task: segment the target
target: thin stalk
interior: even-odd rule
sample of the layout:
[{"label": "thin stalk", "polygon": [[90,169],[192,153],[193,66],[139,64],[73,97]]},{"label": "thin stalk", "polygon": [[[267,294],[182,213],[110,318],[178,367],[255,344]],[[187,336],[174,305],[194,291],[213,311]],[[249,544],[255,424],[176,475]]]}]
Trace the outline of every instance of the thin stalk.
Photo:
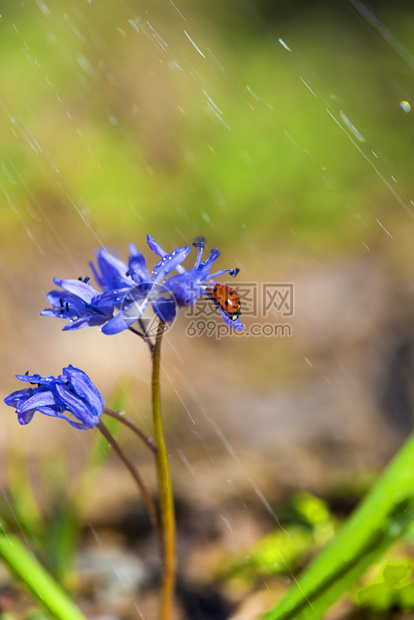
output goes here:
[{"label": "thin stalk", "polygon": [[176,577],[176,539],[174,506],[167,451],[163,431],[161,416],[160,391],[160,368],[162,335],[165,330],[165,323],[160,320],[158,327],[156,339],[152,357],[152,411],[155,441],[157,449],[156,461],[159,490],[161,525],[163,548],[163,577],[161,606],[159,620],[170,620],[172,612],[172,606],[174,594]]},{"label": "thin stalk", "polygon": [[152,439],[147,437],[132,421],[118,412],[105,408],[104,413],[114,418],[125,425],[133,431],[147,446],[153,453],[154,455],[157,453],[157,449]]},{"label": "thin stalk", "polygon": [[136,467],[122,449],[119,445],[114,437],[101,420],[96,426],[114,450],[130,472],[136,483],[141,493],[150,517],[150,519],[158,537],[161,548],[163,549],[163,538],[159,523],[155,505]]},{"label": "thin stalk", "polygon": [[[153,354],[154,348],[154,344],[148,336],[134,328],[135,327],[130,326],[128,329],[133,333],[137,335],[141,338],[142,338],[144,342],[146,342],[149,347],[151,354]],[[140,325],[142,325],[142,322],[140,318],[139,321]]]}]

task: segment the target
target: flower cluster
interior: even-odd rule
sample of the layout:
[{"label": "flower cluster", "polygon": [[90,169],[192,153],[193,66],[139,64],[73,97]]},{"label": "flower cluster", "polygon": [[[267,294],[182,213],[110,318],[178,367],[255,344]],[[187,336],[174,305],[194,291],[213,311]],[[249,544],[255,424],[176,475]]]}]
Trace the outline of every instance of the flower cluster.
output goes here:
[{"label": "flower cluster", "polygon": [[[90,283],[88,277],[84,279],[64,279],[54,278],[54,284],[61,289],[49,292],[47,299],[51,307],[40,312],[44,316],[51,316],[69,320],[63,330],[75,330],[88,326],[100,326],[103,333],[112,335],[132,327],[135,322],[140,320],[149,303],[156,316],[165,323],[171,323],[176,317],[177,308],[194,304],[202,295],[208,295],[218,307],[225,322],[235,329],[243,329],[240,319],[240,309],[229,311],[226,305],[213,296],[215,278],[224,274],[237,275],[239,269],[228,269],[210,273],[212,266],[221,253],[216,249],[212,250],[209,257],[202,263],[204,243],[201,239],[192,244],[199,249],[194,266],[187,270],[182,264],[192,250],[190,246],[179,247],[168,254],[147,234],[147,241],[150,248],[160,259],[149,275],[144,257],[131,242],[130,246],[128,265],[102,247],[97,253],[97,266],[90,264],[94,276],[102,292],[97,291]],[[84,371],[68,365],[58,377],[42,377],[37,374],[15,375],[19,380],[30,383],[30,387],[14,392],[5,399],[6,404],[16,409],[20,424],[29,424],[36,411],[48,416],[65,419],[73,426],[83,430],[92,428],[98,424],[104,409],[104,403],[100,394]]]},{"label": "flower cluster", "polygon": [[[64,367],[61,375],[57,377],[42,377],[37,374],[16,375],[17,379],[30,383],[30,387],[14,392],[4,399],[6,404],[16,409],[19,423],[25,425],[31,421],[36,410],[45,415],[66,420],[74,427],[84,430],[92,428],[99,422],[104,409],[104,402],[99,392],[85,372],[72,366]],[[68,417],[65,412],[71,413],[73,417]]]},{"label": "flower cluster", "polygon": [[[49,292],[47,299],[51,307],[42,311],[42,316],[53,316],[70,320],[63,330],[73,330],[88,326],[100,325],[103,333],[113,335],[131,327],[140,318],[149,303],[155,313],[163,321],[169,323],[175,319],[177,308],[194,304],[200,296],[205,295],[209,284],[217,277],[227,273],[234,277],[238,274],[238,269],[228,269],[210,273],[213,264],[221,254],[217,249],[212,250],[209,257],[202,263],[204,244],[201,239],[193,244],[198,250],[196,260],[193,268],[186,270],[182,264],[192,250],[190,246],[179,247],[168,254],[147,234],[147,241],[150,248],[160,259],[149,275],[144,257],[131,242],[129,246],[129,256],[128,265],[102,247],[97,253],[97,267],[90,262],[92,271],[102,293],[95,290],[89,282],[89,278],[77,280],[70,279],[66,280],[55,278],[54,283],[62,289]],[[225,308],[218,306],[225,322],[235,329],[243,329],[239,316],[231,318]]]}]

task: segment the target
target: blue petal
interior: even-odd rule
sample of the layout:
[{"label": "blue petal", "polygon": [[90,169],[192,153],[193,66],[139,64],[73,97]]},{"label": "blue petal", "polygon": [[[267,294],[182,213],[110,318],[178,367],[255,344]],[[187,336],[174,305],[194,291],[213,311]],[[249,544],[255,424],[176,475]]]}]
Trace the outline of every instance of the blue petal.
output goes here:
[{"label": "blue petal", "polygon": [[16,391],[12,393],[4,399],[5,404],[6,404],[11,407],[16,408],[22,400],[24,400],[30,397],[30,392],[28,388],[24,388],[26,389]]},{"label": "blue petal", "polygon": [[53,377],[43,377],[37,373],[33,375],[26,374],[22,375],[16,375],[16,378],[22,381],[24,381],[36,384],[43,384],[54,385],[56,381],[57,380]]},{"label": "blue petal", "polygon": [[101,329],[102,333],[109,335],[113,335],[121,332],[129,328],[136,321],[136,317],[132,319],[124,319],[123,314],[120,312],[119,314],[109,320]]},{"label": "blue petal", "polygon": [[[90,404],[72,391],[68,385],[57,384],[57,391],[60,398],[66,406],[67,409],[81,422],[82,426],[79,426],[78,423],[73,423],[79,428],[91,428],[99,422],[101,413],[93,410]],[[72,423],[71,419],[64,416],[66,420]]]},{"label": "blue petal", "polygon": [[104,291],[123,287],[134,284],[132,280],[127,275],[128,267],[124,262],[109,252],[104,248],[100,248],[97,253],[97,262],[103,276],[99,275],[92,262],[89,263],[92,269],[95,278]]},{"label": "blue petal", "polygon": [[147,235],[147,242],[151,250],[156,254],[162,258],[163,257],[167,255],[167,251],[166,253],[157,242],[156,243],[148,233]]},{"label": "blue petal", "polygon": [[89,427],[84,424],[86,423],[80,422],[76,422],[74,421],[63,413],[64,409],[61,411],[55,410],[45,407],[43,408],[39,408],[39,412],[47,416],[60,419],[63,419],[76,428],[82,430],[87,430]]},{"label": "blue petal", "polygon": [[87,374],[83,371],[72,366],[68,366],[63,369],[63,372],[60,378],[65,381],[69,381],[77,395],[86,400],[92,408],[99,416],[103,413],[104,407],[104,402],[100,393]]},{"label": "blue petal", "polygon": [[98,272],[93,262],[89,260],[89,265],[92,271],[94,278],[103,291],[106,284],[104,277],[101,276]]},{"label": "blue petal", "polygon": [[175,319],[176,315],[176,302],[171,298],[169,299],[161,297],[160,298],[152,302],[152,307],[155,313],[159,318],[165,322],[171,322]]},{"label": "blue petal", "polygon": [[85,327],[101,325],[106,319],[100,321],[95,323],[91,323],[91,319],[96,317],[85,316],[87,317],[81,317],[77,319],[74,319],[67,324],[62,328],[62,331],[72,331],[80,329]]},{"label": "blue petal", "polygon": [[[64,291],[58,291],[52,290],[47,295],[47,301],[55,310],[59,316],[68,318],[74,315],[87,312],[86,307],[86,302],[77,296]],[[43,316],[47,316],[45,313]]]},{"label": "blue petal", "polygon": [[[94,303],[94,308],[101,310],[106,314],[112,314],[115,307],[121,305],[125,297],[131,289],[131,287],[116,289],[103,293]],[[132,281],[134,287],[137,285]]]},{"label": "blue petal", "polygon": [[134,253],[130,255],[129,262],[129,273],[134,282],[138,284],[144,281],[149,281],[149,277],[144,256],[134,247]]},{"label": "blue petal", "polygon": [[199,274],[196,269],[191,269],[182,274],[176,275],[169,278],[163,282],[163,286],[172,293],[178,306],[181,307],[194,304],[197,300],[204,292],[204,287],[202,287],[198,278]]},{"label": "blue petal", "polygon": [[17,413],[18,417],[18,421],[21,425],[25,425],[29,423],[32,419],[34,415],[35,411],[35,409],[29,411]]},{"label": "blue petal", "polygon": [[[102,294],[95,298],[92,305],[88,308],[89,312],[95,311],[95,312],[107,317],[112,316],[114,309],[115,304],[114,299],[114,291],[110,291]],[[128,290],[127,288],[123,290]],[[118,289],[115,290],[118,292]]]},{"label": "blue petal", "polygon": [[[167,252],[161,248],[161,246],[153,240],[149,234],[147,234],[147,242],[151,250],[156,254],[162,258],[166,257],[167,256]],[[180,273],[184,273],[185,271],[184,267],[183,267],[179,264],[174,268]]]},{"label": "blue petal", "polygon": [[49,308],[42,310],[40,314],[42,316],[46,316],[58,318],[68,319],[72,318],[73,314],[74,313],[66,312],[68,311],[63,312],[56,308]]},{"label": "blue petal", "polygon": [[85,303],[90,304],[95,297],[99,296],[99,292],[94,289],[90,284],[86,283],[81,280],[74,279],[70,279],[62,280],[54,277],[54,283],[62,288],[66,291],[70,293],[83,300]]},{"label": "blue petal", "polygon": [[161,261],[156,264],[152,272],[152,281],[156,283],[160,282],[167,275],[176,268],[183,262],[190,252],[191,248],[187,246],[183,247],[175,250],[171,253],[163,257]]},{"label": "blue petal", "polygon": [[48,390],[35,393],[37,392],[34,391],[33,395],[28,398],[23,402],[19,403],[17,410],[18,413],[23,413],[29,410],[33,409],[35,410],[43,406],[48,406],[48,407],[56,405],[58,401],[55,396],[51,391]]}]

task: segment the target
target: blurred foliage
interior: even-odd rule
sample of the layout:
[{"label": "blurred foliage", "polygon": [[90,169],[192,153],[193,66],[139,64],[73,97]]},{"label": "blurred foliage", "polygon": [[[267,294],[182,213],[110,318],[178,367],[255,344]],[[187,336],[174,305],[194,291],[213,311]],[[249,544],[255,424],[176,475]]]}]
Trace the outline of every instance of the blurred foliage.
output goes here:
[{"label": "blurred foliage", "polygon": [[307,559],[325,544],[334,534],[336,527],[336,520],[329,510],[325,501],[308,493],[302,492],[292,496],[281,516],[282,525],[272,533],[262,538],[253,548],[249,549],[247,553],[239,554],[236,560],[232,559],[219,572],[221,578],[227,577],[232,580],[252,586],[265,577],[271,575],[280,575],[289,577],[305,564]]},{"label": "blurred foliage", "polygon": [[[323,500],[306,492],[301,492],[291,497],[280,513],[281,525],[272,533],[264,537],[252,547],[227,560],[224,565],[222,559],[218,577],[237,587],[239,591],[261,588],[263,581],[269,586],[269,578],[285,578],[289,580],[315,556],[340,529],[348,515],[335,515],[329,507],[330,500]],[[413,556],[414,526],[411,526],[400,541],[380,560],[375,563],[368,572],[351,591],[350,598],[355,609],[361,609],[361,613],[381,613],[392,610],[411,610],[414,606],[414,571]],[[333,504],[338,500],[335,493]],[[354,492],[358,493],[358,482]],[[372,617],[368,614],[360,617]]]},{"label": "blurred foliage", "polygon": [[[381,612],[392,609],[411,610],[414,608],[414,582],[413,561],[411,557],[402,557],[399,561],[393,558],[387,557],[380,565],[375,568],[376,576],[371,578],[360,588],[355,592],[355,601],[357,605],[363,608],[369,608]],[[406,553],[410,552],[406,549]]]},{"label": "blurred foliage", "polygon": [[[219,244],[275,247],[275,243],[322,250],[348,249],[379,234],[375,218],[396,217],[385,205],[396,200],[378,175],[392,185],[391,176],[398,170],[398,192],[404,199],[411,179],[408,135],[413,118],[401,110],[398,102],[414,93],[414,86],[403,65],[360,24],[346,4],[340,5],[275,3],[271,27],[259,5],[230,2],[225,5],[154,2],[149,12],[141,2],[87,2],[83,0],[59,1],[49,4],[41,0],[22,7],[5,2],[2,18],[0,79],[3,85],[0,122],[3,139],[0,147],[3,231],[34,227],[36,221],[53,225],[53,218],[79,214],[78,226],[91,225],[95,232],[117,237],[133,229],[188,239],[202,232]],[[277,40],[286,36],[287,51]]]}]

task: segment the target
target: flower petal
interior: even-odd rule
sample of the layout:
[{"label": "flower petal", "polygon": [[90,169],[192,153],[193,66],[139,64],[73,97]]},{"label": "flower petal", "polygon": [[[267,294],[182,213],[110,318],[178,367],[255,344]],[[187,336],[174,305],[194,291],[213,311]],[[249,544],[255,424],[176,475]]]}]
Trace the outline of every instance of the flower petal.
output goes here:
[{"label": "flower petal", "polygon": [[118,288],[134,285],[132,279],[127,276],[128,266],[120,259],[109,252],[104,248],[100,248],[97,253],[97,261],[102,275],[99,275],[92,262],[89,263],[93,272],[95,278],[103,291],[106,291]]},{"label": "flower petal", "polygon": [[[67,409],[78,419],[84,429],[95,427],[94,426],[99,422],[101,414],[93,409],[89,403],[78,395],[72,390],[70,385],[67,386],[59,383],[56,386],[57,391],[60,398],[64,403]],[[69,417],[64,419],[71,421]]]},{"label": "flower petal", "polygon": [[161,285],[172,293],[178,306],[181,307],[196,303],[197,299],[203,295],[205,290],[205,287],[201,285],[198,277],[199,275],[196,269],[191,269],[182,274],[175,275],[166,279]]},{"label": "flower petal", "polygon": [[172,271],[178,267],[187,257],[191,250],[190,246],[185,246],[175,250],[171,253],[163,257],[155,266],[152,272],[152,280],[155,284],[161,281],[167,275]]},{"label": "flower petal", "polygon": [[113,335],[121,332],[129,328],[137,320],[136,317],[129,319],[127,318],[125,319],[122,312],[121,312],[104,324],[101,330],[103,334],[109,335]]},{"label": "flower petal", "polygon": [[32,419],[36,410],[35,409],[23,412],[18,412],[17,414],[18,418],[18,422],[22,425],[25,425],[29,423]]},{"label": "flower petal", "polygon": [[[69,318],[75,315],[83,314],[89,312],[86,307],[87,305],[85,301],[77,296],[64,291],[58,291],[52,290],[47,295],[47,300],[57,314],[53,316],[59,316],[62,318]],[[45,313],[43,316],[47,316]]]},{"label": "flower petal", "polygon": [[54,277],[54,283],[59,286],[66,291],[70,293],[83,300],[86,304],[91,304],[91,303],[95,297],[99,296],[99,292],[94,289],[91,285],[81,280],[74,279],[70,279],[62,280]]},{"label": "flower petal", "polygon": [[156,254],[162,258],[163,257],[167,255],[167,252],[163,250],[159,244],[148,234],[147,235],[147,242],[151,250]]},{"label": "flower petal", "polygon": [[30,396],[30,393],[28,388],[24,388],[26,389],[16,391],[7,396],[4,400],[5,404],[6,404],[11,407],[16,408],[22,400],[24,400]]},{"label": "flower petal", "polygon": [[88,402],[93,410],[100,416],[103,412],[104,408],[104,402],[101,395],[89,377],[84,371],[72,366],[64,367],[62,374],[59,378],[70,383],[77,395]]},{"label": "flower petal", "polygon": [[128,272],[134,282],[134,285],[145,281],[149,281],[149,277],[144,256],[137,250],[134,245],[134,249],[130,256],[129,261],[129,270]]},{"label": "flower petal", "polygon": [[171,322],[175,320],[176,314],[176,304],[173,298],[168,298],[160,297],[152,302],[152,307],[155,313],[159,318],[165,322]]},{"label": "flower petal", "polygon": [[30,396],[18,405],[16,409],[18,413],[23,413],[31,409],[35,410],[43,406],[49,406],[47,407],[58,405],[59,403],[52,391],[48,390],[37,392],[34,389],[33,396]]},{"label": "flower petal", "polygon": [[[147,242],[151,250],[156,254],[162,258],[166,257],[167,256],[167,252],[163,250],[159,244],[153,240],[149,234],[147,234]],[[174,268],[180,273],[184,273],[186,269],[180,265],[178,265]]]},{"label": "flower petal", "polygon": [[38,411],[44,415],[55,418],[62,419],[66,420],[70,424],[76,428],[83,430],[88,430],[90,427],[86,425],[82,422],[76,422],[71,418],[64,414],[65,409],[62,409],[62,411],[57,411],[46,407],[44,408],[39,408]]},{"label": "flower petal", "polygon": [[72,320],[62,328],[62,331],[74,331],[85,327],[89,327],[101,325],[108,319],[106,318],[102,319],[95,316],[84,316],[86,317],[81,317],[77,319]]},{"label": "flower petal", "polygon": [[22,375],[16,375],[16,378],[22,381],[24,381],[35,384],[43,384],[52,385],[55,383],[56,379],[53,377],[42,377],[41,375],[37,374],[32,375],[26,374]]}]

